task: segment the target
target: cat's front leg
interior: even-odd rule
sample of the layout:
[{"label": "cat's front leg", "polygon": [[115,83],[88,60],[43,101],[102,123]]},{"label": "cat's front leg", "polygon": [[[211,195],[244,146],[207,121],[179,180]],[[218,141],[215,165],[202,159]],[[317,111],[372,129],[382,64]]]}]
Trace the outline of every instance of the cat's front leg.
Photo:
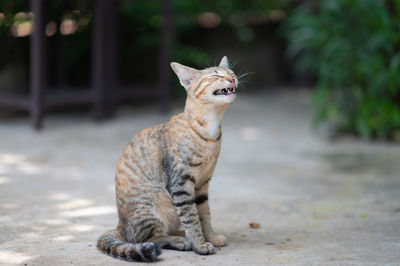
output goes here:
[{"label": "cat's front leg", "polygon": [[218,246],[223,246],[227,244],[227,239],[224,235],[215,233],[211,225],[211,221],[209,204],[208,199],[208,183],[206,183],[196,191],[196,196],[195,201],[197,208],[200,220],[202,227],[202,231],[204,236],[206,240],[210,242],[215,246],[220,247]]},{"label": "cat's front leg", "polygon": [[215,248],[210,242],[206,242],[203,235],[200,221],[195,202],[195,191],[194,187],[195,181],[194,177],[188,174],[174,178],[172,185],[169,189],[177,214],[184,228],[187,239],[191,242],[192,248],[196,253],[203,255],[211,254],[215,253]]}]

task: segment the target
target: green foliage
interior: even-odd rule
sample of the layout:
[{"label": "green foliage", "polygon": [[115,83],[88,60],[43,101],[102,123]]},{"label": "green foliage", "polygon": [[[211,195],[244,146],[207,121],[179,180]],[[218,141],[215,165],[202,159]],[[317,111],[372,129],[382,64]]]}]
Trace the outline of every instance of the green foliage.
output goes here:
[{"label": "green foliage", "polygon": [[283,31],[289,43],[287,49],[288,56],[296,59],[296,67],[314,71],[318,79],[318,87],[314,94],[314,102],[318,108],[315,118],[316,125],[326,121],[331,122],[339,132],[346,132],[355,133],[367,138],[377,137],[382,139],[391,138],[399,134],[400,127],[400,0],[364,0],[360,1],[348,0],[322,1],[308,1],[296,7],[285,22],[283,27]]}]

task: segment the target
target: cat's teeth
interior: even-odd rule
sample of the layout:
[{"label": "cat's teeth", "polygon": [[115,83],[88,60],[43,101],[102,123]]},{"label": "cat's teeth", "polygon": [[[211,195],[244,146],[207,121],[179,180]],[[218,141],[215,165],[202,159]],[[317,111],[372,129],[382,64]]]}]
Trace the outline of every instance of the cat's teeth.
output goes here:
[{"label": "cat's teeth", "polygon": [[212,94],[217,95],[229,95],[235,93],[235,91],[236,87],[231,87],[227,88],[224,88],[214,91],[214,93]]}]

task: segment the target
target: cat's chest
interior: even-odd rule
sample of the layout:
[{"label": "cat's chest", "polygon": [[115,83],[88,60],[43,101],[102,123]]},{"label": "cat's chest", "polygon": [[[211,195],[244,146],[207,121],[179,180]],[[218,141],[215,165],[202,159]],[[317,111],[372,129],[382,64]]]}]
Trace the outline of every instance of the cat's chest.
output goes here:
[{"label": "cat's chest", "polygon": [[194,174],[195,175],[200,177],[209,175],[214,169],[219,155],[220,149],[220,141],[215,142],[211,142],[207,143],[200,148],[193,152],[193,155],[189,166]]},{"label": "cat's chest", "polygon": [[214,122],[212,122],[207,125],[206,130],[209,136],[211,136],[212,139],[216,139],[221,133],[221,130],[220,123]]}]

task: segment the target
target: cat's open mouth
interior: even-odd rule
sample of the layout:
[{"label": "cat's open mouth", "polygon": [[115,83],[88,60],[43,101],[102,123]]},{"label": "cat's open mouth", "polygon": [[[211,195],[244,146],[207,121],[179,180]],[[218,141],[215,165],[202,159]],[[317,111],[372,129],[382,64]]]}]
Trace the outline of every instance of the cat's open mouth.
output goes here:
[{"label": "cat's open mouth", "polygon": [[213,93],[213,95],[230,95],[235,94],[235,91],[236,87],[232,87],[230,88],[226,88],[215,90]]}]

